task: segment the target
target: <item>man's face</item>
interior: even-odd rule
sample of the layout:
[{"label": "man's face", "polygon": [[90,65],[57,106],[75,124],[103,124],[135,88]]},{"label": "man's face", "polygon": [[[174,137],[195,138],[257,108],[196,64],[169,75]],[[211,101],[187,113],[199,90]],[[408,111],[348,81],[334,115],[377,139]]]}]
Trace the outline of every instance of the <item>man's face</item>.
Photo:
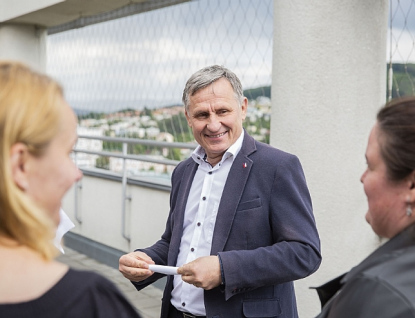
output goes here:
[{"label": "man's face", "polygon": [[237,100],[231,85],[227,79],[221,78],[210,85],[196,92],[189,100],[189,107],[185,114],[189,125],[192,129],[195,140],[203,147],[207,155],[207,159],[212,166],[219,162],[226,151],[238,138],[243,130],[242,123],[246,116],[247,104],[247,100],[245,97],[241,106]]}]

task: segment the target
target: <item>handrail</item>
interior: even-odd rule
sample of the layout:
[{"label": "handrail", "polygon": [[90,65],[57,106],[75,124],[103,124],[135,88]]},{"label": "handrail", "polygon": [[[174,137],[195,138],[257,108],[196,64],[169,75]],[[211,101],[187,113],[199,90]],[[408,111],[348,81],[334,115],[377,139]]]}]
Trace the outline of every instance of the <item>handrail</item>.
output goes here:
[{"label": "handrail", "polygon": [[[75,214],[75,218],[80,225],[82,223],[82,219],[79,215],[78,204],[78,189],[82,189],[82,179],[75,183],[74,195],[75,197],[74,196]],[[77,164],[77,157],[75,153],[75,157],[74,159],[76,166]]]},{"label": "handrail", "polygon": [[[102,156],[119,158],[126,159],[141,161],[146,162],[156,163],[170,165],[176,165],[181,162],[180,161],[167,159],[161,159],[151,158],[150,156],[136,155],[128,155],[123,153],[119,153],[104,151],[94,151],[79,149],[74,149],[73,152],[78,153],[82,153],[99,155]],[[123,143],[123,145],[125,144],[127,143]]]},{"label": "handrail", "polygon": [[[126,223],[126,200],[132,200],[131,196],[130,196],[126,194],[127,188],[126,190],[127,180],[126,160],[124,157],[123,162],[123,167],[122,188],[122,193],[123,197],[122,204],[122,235],[129,243],[131,240],[130,236],[126,233],[125,227]],[[127,143],[123,142],[123,155],[127,155]]]},{"label": "handrail", "polygon": [[176,148],[195,149],[197,146],[197,144],[193,143],[174,142],[170,142],[150,140],[134,138],[129,138],[125,137],[123,138],[119,137],[99,136],[85,135],[79,134],[77,138],[101,140],[105,141],[118,142],[124,143],[123,142],[134,144],[139,144],[151,146],[166,147],[172,148]]},{"label": "handrail", "polygon": [[[130,201],[132,199],[130,195],[127,195],[127,173],[126,160],[134,160],[174,166],[178,165],[180,161],[168,159],[158,159],[143,155],[131,155],[127,154],[127,144],[138,144],[163,148],[172,148],[193,149],[197,148],[197,144],[192,143],[172,142],[168,142],[148,140],[132,138],[125,138],[102,136],[78,135],[78,138],[86,139],[90,139],[122,143],[122,153],[106,151],[96,151],[84,149],[73,149],[75,156],[75,163],[77,163],[77,154],[80,153],[90,154],[108,157],[121,158],[123,162],[122,181],[122,202],[121,213],[122,217],[121,228],[121,234],[129,243],[131,239],[130,236],[126,231],[126,200]],[[75,214],[76,220],[80,223],[82,223],[82,219],[78,214],[78,190],[82,190],[82,184],[80,183],[76,185],[75,194]]]}]

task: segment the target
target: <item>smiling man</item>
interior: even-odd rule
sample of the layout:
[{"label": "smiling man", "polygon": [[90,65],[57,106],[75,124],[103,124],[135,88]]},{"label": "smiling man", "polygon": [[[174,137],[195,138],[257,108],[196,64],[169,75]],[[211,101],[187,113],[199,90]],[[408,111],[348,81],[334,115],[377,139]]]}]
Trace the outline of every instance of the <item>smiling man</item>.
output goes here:
[{"label": "smiling man", "polygon": [[222,158],[224,154],[237,140],[241,135],[243,130],[242,123],[246,116],[247,104],[247,99],[243,96],[241,101],[235,93],[229,81],[223,77],[208,86],[197,91],[194,95],[190,97],[189,105],[187,105],[185,112],[188,123],[192,129],[195,139],[204,150],[207,156],[206,160],[211,166],[215,166]]},{"label": "smiling man", "polygon": [[190,158],[180,163],[176,168],[172,176],[171,206],[166,229],[160,240],[150,247],[121,256],[119,270],[140,290],[165,275],[148,270],[150,264],[177,266],[179,275],[168,276],[163,298],[161,318],[189,317],[231,318],[248,317],[298,317],[293,281],[308,276],[318,269],[321,261],[320,244],[312,210],[311,200],[302,168],[297,157],[254,140],[243,128],[248,103],[239,80],[233,72],[221,66],[214,65],[204,68],[193,74],[187,82],[183,94],[186,118],[196,140],[199,144]]}]

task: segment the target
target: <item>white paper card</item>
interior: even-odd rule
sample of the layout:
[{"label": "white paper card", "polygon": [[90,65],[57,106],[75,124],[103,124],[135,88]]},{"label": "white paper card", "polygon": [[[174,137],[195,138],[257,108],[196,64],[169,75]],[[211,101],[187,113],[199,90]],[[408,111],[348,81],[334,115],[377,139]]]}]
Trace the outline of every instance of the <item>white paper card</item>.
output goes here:
[{"label": "white paper card", "polygon": [[154,272],[155,272],[168,275],[179,275],[177,272],[178,267],[167,266],[159,265],[149,265],[149,269]]},{"label": "white paper card", "polygon": [[70,219],[62,209],[60,209],[60,222],[57,228],[56,235],[54,241],[55,246],[61,251],[61,253],[65,254],[64,250],[61,243],[63,236],[70,230],[76,226],[73,223]]}]

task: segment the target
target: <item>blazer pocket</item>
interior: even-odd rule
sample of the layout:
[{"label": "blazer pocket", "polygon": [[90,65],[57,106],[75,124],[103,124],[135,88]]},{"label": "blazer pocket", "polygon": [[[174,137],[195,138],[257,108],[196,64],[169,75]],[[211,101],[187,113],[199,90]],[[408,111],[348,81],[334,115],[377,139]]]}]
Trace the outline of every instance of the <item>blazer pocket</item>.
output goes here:
[{"label": "blazer pocket", "polygon": [[249,201],[241,202],[238,206],[237,211],[240,211],[252,209],[263,206],[262,205],[262,203],[261,198],[257,198]]},{"label": "blazer pocket", "polygon": [[245,300],[243,303],[243,313],[245,317],[250,318],[266,318],[277,317],[281,315],[282,311],[280,306],[279,299],[275,298],[275,299],[250,300],[249,301]]}]

